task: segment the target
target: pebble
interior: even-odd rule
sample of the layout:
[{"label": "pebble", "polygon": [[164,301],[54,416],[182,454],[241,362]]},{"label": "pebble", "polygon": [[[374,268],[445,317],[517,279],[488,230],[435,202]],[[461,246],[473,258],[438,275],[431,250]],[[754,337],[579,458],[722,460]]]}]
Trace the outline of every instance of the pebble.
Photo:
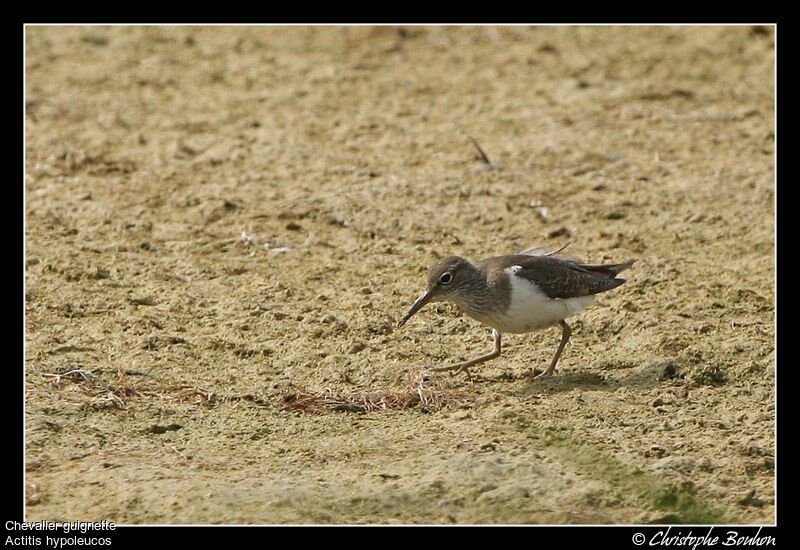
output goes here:
[{"label": "pebble", "polygon": [[139,305],[152,306],[156,304],[156,302],[152,296],[148,295],[140,295],[138,296],[131,297],[131,302]]}]

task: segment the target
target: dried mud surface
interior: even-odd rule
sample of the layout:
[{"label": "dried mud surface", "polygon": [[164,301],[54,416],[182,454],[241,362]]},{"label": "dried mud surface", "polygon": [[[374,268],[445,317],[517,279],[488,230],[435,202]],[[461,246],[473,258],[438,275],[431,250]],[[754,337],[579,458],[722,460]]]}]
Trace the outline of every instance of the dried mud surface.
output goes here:
[{"label": "dried mud surface", "polygon": [[[772,29],[744,27],[374,28],[29,27],[26,31],[26,515],[28,520],[111,520],[121,523],[772,523],[774,519],[774,37]],[[476,370],[474,382],[447,376],[423,378],[423,370],[491,350],[489,330],[446,305],[427,307],[400,330],[395,323],[423,289],[425,269],[439,257],[455,254],[476,260],[541,244],[554,249],[570,239],[569,253],[591,262],[638,260],[625,283],[573,319],[573,335],[554,381],[529,383],[528,374],[545,367],[557,345],[559,329],[505,337],[504,355]],[[300,396],[357,401],[360,394],[387,395],[418,392],[420,399],[365,412],[357,405],[302,410]],[[484,163],[468,136],[477,140],[493,164]]]}]

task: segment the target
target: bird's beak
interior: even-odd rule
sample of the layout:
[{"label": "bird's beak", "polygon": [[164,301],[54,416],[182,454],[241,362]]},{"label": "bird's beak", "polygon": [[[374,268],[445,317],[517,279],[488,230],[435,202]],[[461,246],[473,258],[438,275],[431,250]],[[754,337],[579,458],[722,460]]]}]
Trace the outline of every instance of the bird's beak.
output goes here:
[{"label": "bird's beak", "polygon": [[428,303],[431,302],[432,294],[429,290],[419,297],[412,305],[407,312],[401,319],[398,324],[398,326],[402,326],[407,320]]}]

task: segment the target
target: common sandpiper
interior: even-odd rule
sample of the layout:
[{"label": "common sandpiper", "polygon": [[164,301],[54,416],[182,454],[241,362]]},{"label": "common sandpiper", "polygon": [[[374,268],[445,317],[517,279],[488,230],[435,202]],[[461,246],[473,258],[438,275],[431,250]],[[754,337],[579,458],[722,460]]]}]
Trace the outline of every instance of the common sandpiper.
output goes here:
[{"label": "common sandpiper", "polygon": [[431,369],[437,371],[464,372],[470,378],[469,367],[494,359],[501,354],[501,333],[528,333],[556,325],[562,327],[562,336],[554,357],[546,371],[536,377],[551,377],[556,370],[556,365],[572,332],[565,320],[594,302],[594,295],[617,287],[626,281],[617,274],[633,264],[634,260],[623,263],[602,265],[588,265],[575,258],[553,256],[565,248],[568,244],[552,252],[544,253],[541,247],[532,248],[517,254],[488,258],[474,265],[459,256],[449,256],[438,261],[429,270],[427,276],[427,289],[413,304],[399,322],[399,327],[429,302],[454,302],[462,312],[492,328],[495,349],[486,355],[454,365]]}]

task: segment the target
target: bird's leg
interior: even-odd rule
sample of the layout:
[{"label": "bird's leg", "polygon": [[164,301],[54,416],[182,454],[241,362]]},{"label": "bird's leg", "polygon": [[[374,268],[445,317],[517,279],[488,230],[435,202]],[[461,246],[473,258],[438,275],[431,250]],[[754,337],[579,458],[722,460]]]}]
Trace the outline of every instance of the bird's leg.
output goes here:
[{"label": "bird's leg", "polygon": [[493,329],[492,334],[495,346],[494,350],[488,354],[453,366],[433,368],[432,371],[454,371],[452,374],[454,375],[461,371],[465,372],[469,380],[472,380],[468,368],[470,367],[498,357],[501,353],[501,335],[497,330]]},{"label": "bird's leg", "polygon": [[555,371],[556,365],[568,340],[571,335],[572,331],[568,324],[564,320],[560,320],[560,324],[562,328],[562,337],[554,357],[550,365],[546,371],[534,377],[536,379],[550,377]]}]

